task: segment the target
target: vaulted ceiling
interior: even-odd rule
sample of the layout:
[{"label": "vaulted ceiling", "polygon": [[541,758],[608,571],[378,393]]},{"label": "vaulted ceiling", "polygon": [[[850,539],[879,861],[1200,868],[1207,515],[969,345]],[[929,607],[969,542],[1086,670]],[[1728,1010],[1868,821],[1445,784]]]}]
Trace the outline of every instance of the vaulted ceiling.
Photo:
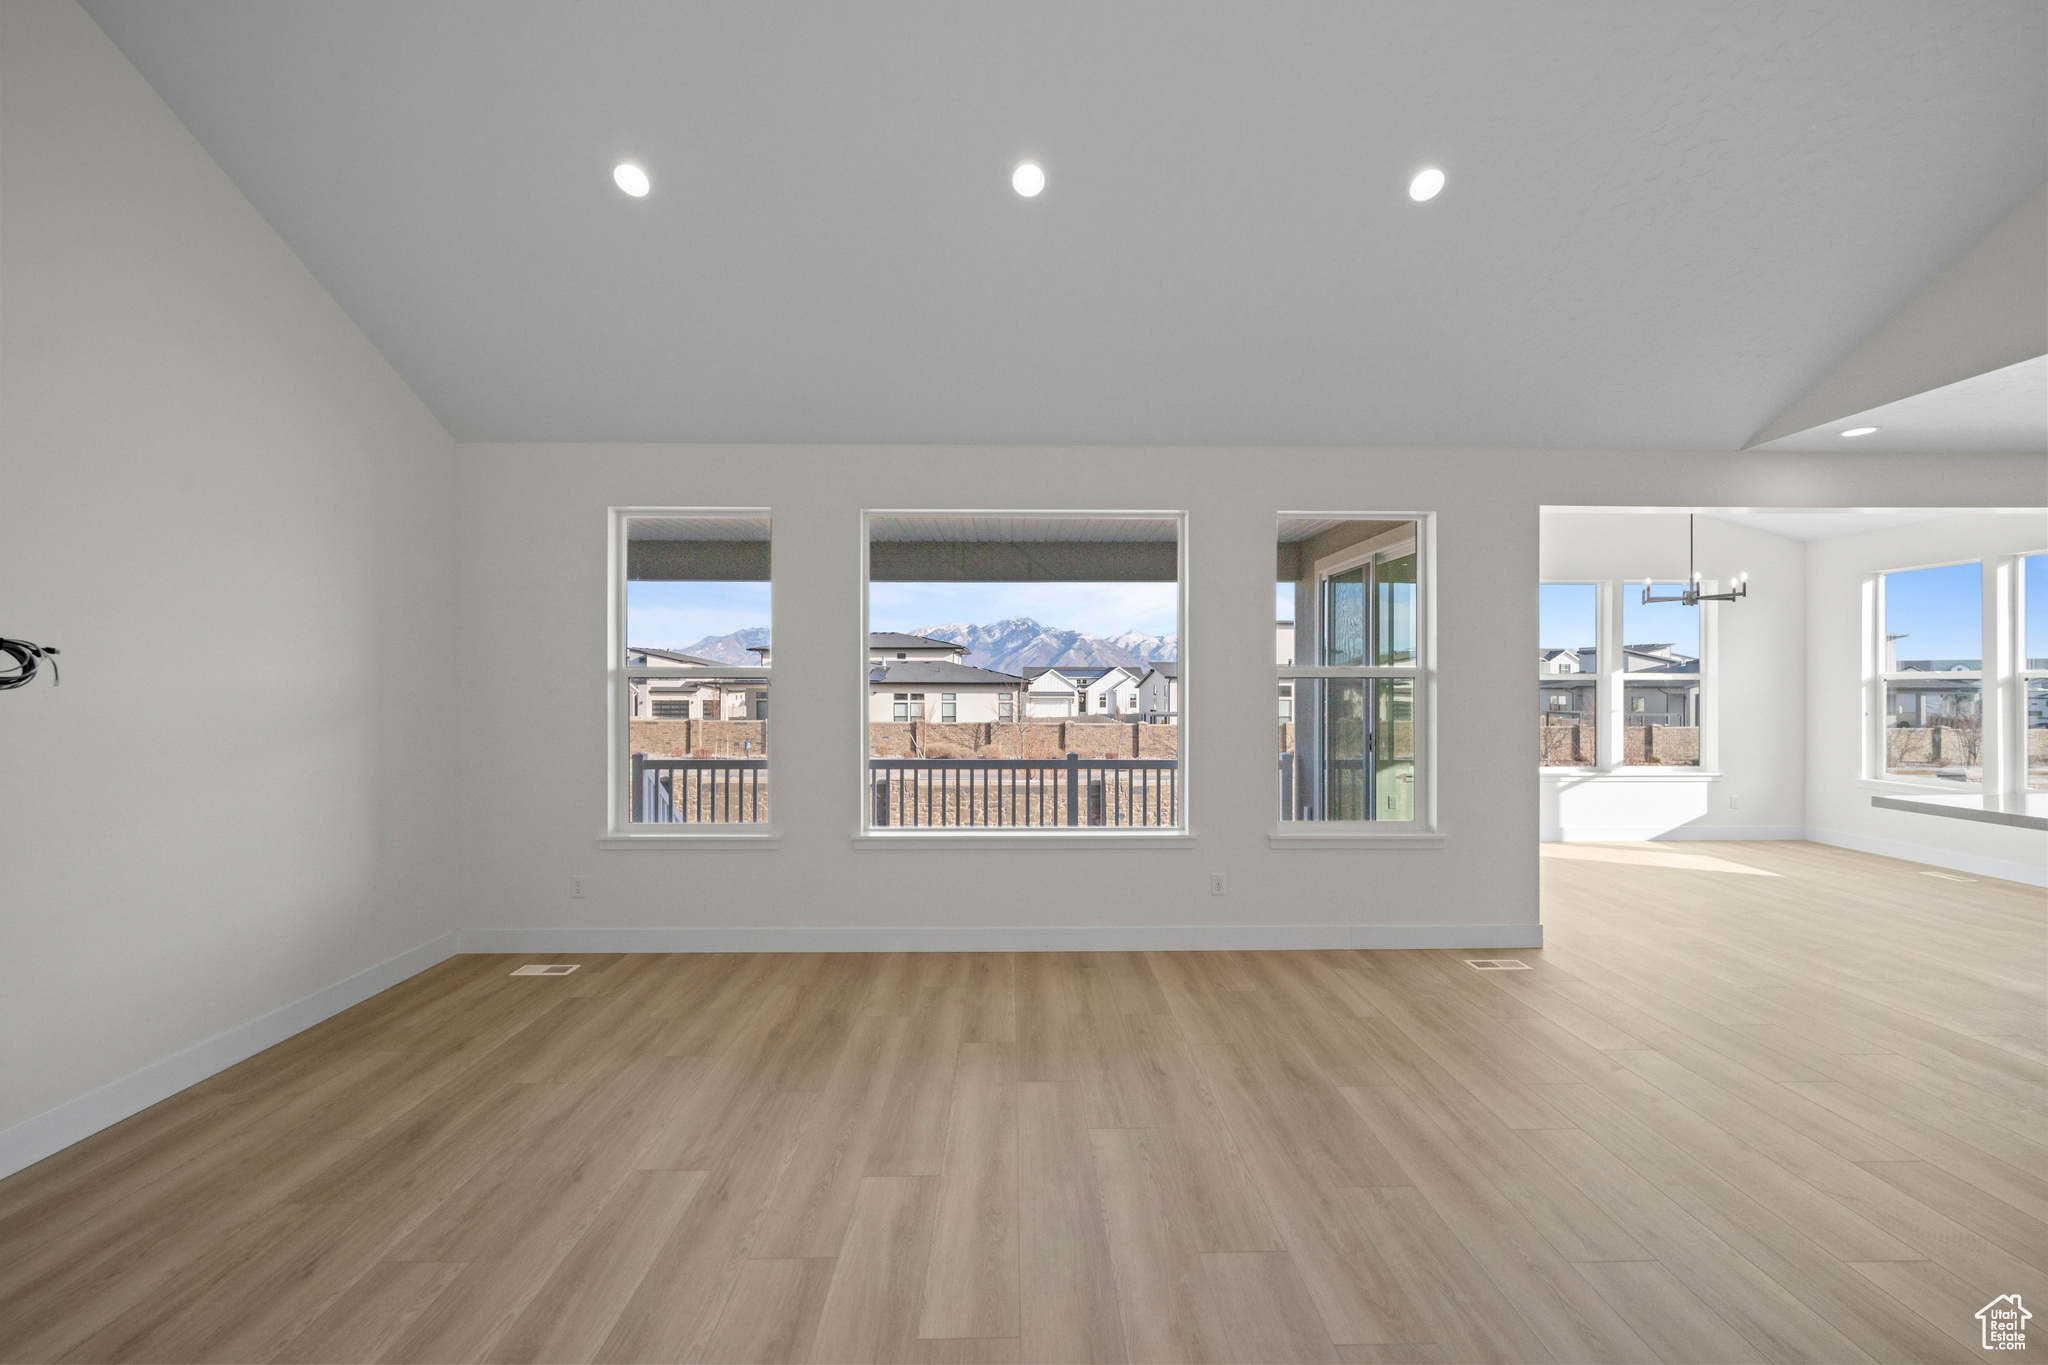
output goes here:
[{"label": "vaulted ceiling", "polygon": [[[617,0],[86,0],[87,8],[453,432],[464,439],[1143,443],[1301,443],[1738,448],[2048,176],[2048,9],[2035,0],[1528,4],[1414,0],[1373,3],[690,3]],[[634,201],[612,187],[611,166],[629,158],[649,170],[654,192]],[[1049,187],[1029,201],[1010,190],[1011,167],[1028,158],[1046,167]],[[1426,163],[1449,173],[1440,198],[1413,204],[1404,187]]]}]

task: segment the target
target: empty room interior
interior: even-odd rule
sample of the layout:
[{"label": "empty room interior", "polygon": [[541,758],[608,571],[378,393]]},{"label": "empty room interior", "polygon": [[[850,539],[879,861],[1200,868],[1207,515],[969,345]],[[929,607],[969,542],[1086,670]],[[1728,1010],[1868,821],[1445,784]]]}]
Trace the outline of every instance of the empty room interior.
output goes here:
[{"label": "empty room interior", "polygon": [[1652,6],[1505,3],[725,4],[647,0],[4,0],[0,42],[0,1362],[1960,1362],[2047,1343],[2048,1077],[2048,10],[2035,0]]}]

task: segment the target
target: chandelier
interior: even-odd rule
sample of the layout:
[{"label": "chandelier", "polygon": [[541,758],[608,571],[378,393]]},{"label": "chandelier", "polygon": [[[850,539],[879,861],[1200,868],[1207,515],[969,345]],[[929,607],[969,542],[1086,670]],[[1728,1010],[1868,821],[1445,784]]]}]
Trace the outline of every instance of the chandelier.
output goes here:
[{"label": "chandelier", "polygon": [[1689,576],[1685,587],[1680,594],[1673,596],[1653,596],[1652,580],[1646,577],[1643,587],[1641,600],[1643,604],[1678,603],[1688,606],[1695,606],[1704,601],[1734,601],[1747,596],[1747,572],[1738,575],[1731,590],[1718,593],[1707,593],[1702,590],[1700,574],[1694,566],[1694,514],[1688,514],[1688,562]]}]

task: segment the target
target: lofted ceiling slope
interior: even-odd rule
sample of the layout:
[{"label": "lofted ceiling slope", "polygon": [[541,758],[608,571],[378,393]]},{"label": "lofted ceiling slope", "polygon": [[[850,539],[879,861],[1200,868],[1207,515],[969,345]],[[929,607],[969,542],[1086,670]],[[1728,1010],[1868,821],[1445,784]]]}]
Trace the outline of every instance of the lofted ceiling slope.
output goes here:
[{"label": "lofted ceiling slope", "polygon": [[[1711,4],[1341,3],[674,3],[670,0],[85,1],[87,8],[454,433],[465,440],[1508,445],[1736,449],[2048,176],[2048,9],[2035,0],[1729,0]],[[637,202],[613,189],[609,168],[623,158],[645,165],[655,189]],[[1009,189],[1010,168],[1027,157],[1046,166],[1048,189],[1028,202]],[[1417,206],[1403,188],[1424,163],[1449,172],[1442,197]]]}]

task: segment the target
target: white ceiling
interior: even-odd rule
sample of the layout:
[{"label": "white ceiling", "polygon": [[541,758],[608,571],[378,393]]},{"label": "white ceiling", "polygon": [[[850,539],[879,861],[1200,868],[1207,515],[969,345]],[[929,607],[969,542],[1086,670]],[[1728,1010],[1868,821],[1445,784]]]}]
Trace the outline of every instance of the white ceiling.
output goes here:
[{"label": "white ceiling", "polygon": [[[1904,451],[2048,451],[2048,355],[2028,360],[1874,408],[1756,447],[1768,451],[1840,451],[1848,449]],[[1841,432],[1876,425],[1877,432],[1847,439]]]},{"label": "white ceiling", "polygon": [[[463,439],[1155,443],[1378,443],[1737,448],[2048,175],[2048,7],[2035,0],[1745,0],[1651,7],[1630,0],[1240,4],[1209,0],[1035,3],[687,4],[669,0],[350,0],[345,5],[238,0],[85,0],[86,6],[450,428]],[[1450,186],[1427,206],[1407,201],[1406,180],[1424,162],[1446,167]],[[1010,167],[1028,156],[1046,165],[1050,186],[1030,202],[1008,189]],[[647,166],[655,192],[629,201],[608,180],[623,157]]]},{"label": "white ceiling", "polygon": [[1842,536],[1887,529],[1958,515],[1970,509],[1881,509],[1802,511],[1716,511],[1710,515],[1714,518],[1806,542],[1832,539]]}]

